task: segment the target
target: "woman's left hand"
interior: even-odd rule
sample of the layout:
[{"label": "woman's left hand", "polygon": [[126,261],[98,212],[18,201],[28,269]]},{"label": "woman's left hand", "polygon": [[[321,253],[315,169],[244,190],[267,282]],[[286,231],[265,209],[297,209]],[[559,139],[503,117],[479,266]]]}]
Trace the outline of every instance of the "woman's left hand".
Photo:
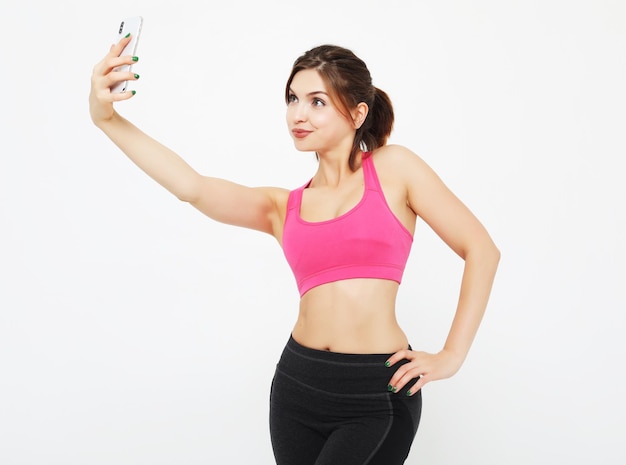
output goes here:
[{"label": "woman's left hand", "polygon": [[460,368],[463,362],[463,358],[452,352],[444,350],[435,354],[424,352],[409,350],[408,349],[399,351],[389,358],[386,365],[391,367],[398,362],[405,359],[410,361],[396,370],[389,382],[391,392],[398,392],[412,380],[419,378],[417,382],[411,386],[406,395],[412,395],[419,391],[427,382],[448,378],[454,375]]}]

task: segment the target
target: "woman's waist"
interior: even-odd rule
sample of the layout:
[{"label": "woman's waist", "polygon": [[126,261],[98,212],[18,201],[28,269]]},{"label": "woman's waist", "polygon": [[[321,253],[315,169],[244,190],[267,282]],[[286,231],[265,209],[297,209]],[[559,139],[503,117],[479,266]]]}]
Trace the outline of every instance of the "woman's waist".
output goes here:
[{"label": "woman's waist", "polygon": [[408,347],[408,340],[401,328],[397,325],[372,325],[356,327],[352,325],[340,325],[336,324],[326,325],[304,323],[298,320],[292,332],[292,336],[301,344],[306,347],[317,350],[351,354],[370,354],[393,353]]},{"label": "woman's waist", "polygon": [[391,353],[408,347],[408,339],[396,321],[394,309],[362,309],[334,307],[330,308],[309,308],[301,309],[292,333],[294,338],[301,344],[312,349],[358,354]]}]

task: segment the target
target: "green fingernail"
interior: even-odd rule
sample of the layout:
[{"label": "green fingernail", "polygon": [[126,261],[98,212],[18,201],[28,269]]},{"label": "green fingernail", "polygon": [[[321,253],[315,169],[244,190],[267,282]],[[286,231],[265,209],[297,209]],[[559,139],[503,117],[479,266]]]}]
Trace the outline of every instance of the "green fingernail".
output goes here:
[{"label": "green fingernail", "polygon": [[140,75],[136,74],[134,74],[135,79],[139,79]]},{"label": "green fingernail", "polygon": [[406,393],[407,396],[411,396],[412,394],[411,390],[408,390]]},{"label": "green fingernail", "polygon": [[389,391],[392,391],[393,390],[393,386],[389,384],[387,387],[388,392]]},{"label": "green fingernail", "polygon": [[393,387],[392,392],[395,393],[397,392],[397,387]]},{"label": "green fingernail", "polygon": [[136,62],[140,59],[136,56],[133,56],[132,59],[132,61]]},{"label": "green fingernail", "polygon": [[131,33],[130,32],[124,37],[126,38],[130,37]]},{"label": "green fingernail", "polygon": [[137,91],[133,90],[131,91],[132,95],[135,95],[137,93],[135,92]]},{"label": "green fingernail", "polygon": [[389,361],[386,361],[385,364],[386,367],[389,367],[391,365]]}]

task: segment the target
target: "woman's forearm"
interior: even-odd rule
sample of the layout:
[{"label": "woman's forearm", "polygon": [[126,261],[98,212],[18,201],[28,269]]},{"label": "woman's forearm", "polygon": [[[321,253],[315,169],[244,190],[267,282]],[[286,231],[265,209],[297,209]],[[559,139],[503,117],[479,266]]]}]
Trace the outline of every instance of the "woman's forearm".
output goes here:
[{"label": "woman's forearm", "polygon": [[490,240],[487,243],[468,252],[465,258],[465,266],[462,279],[459,299],[457,309],[443,350],[455,354],[461,364],[465,359],[480,325],[486,308],[500,257],[500,252]]}]

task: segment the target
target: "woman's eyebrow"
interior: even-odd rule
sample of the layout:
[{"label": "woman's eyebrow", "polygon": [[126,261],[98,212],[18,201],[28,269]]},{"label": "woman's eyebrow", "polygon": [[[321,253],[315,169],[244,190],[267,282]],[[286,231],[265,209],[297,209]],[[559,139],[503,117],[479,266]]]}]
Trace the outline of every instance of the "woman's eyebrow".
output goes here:
[{"label": "woman's eyebrow", "polygon": [[[313,96],[318,94],[322,94],[328,96],[328,93],[320,90],[321,91],[313,91],[306,94],[307,97]],[[289,88],[289,92],[295,95],[297,95],[297,93],[292,90],[294,89]]]}]

